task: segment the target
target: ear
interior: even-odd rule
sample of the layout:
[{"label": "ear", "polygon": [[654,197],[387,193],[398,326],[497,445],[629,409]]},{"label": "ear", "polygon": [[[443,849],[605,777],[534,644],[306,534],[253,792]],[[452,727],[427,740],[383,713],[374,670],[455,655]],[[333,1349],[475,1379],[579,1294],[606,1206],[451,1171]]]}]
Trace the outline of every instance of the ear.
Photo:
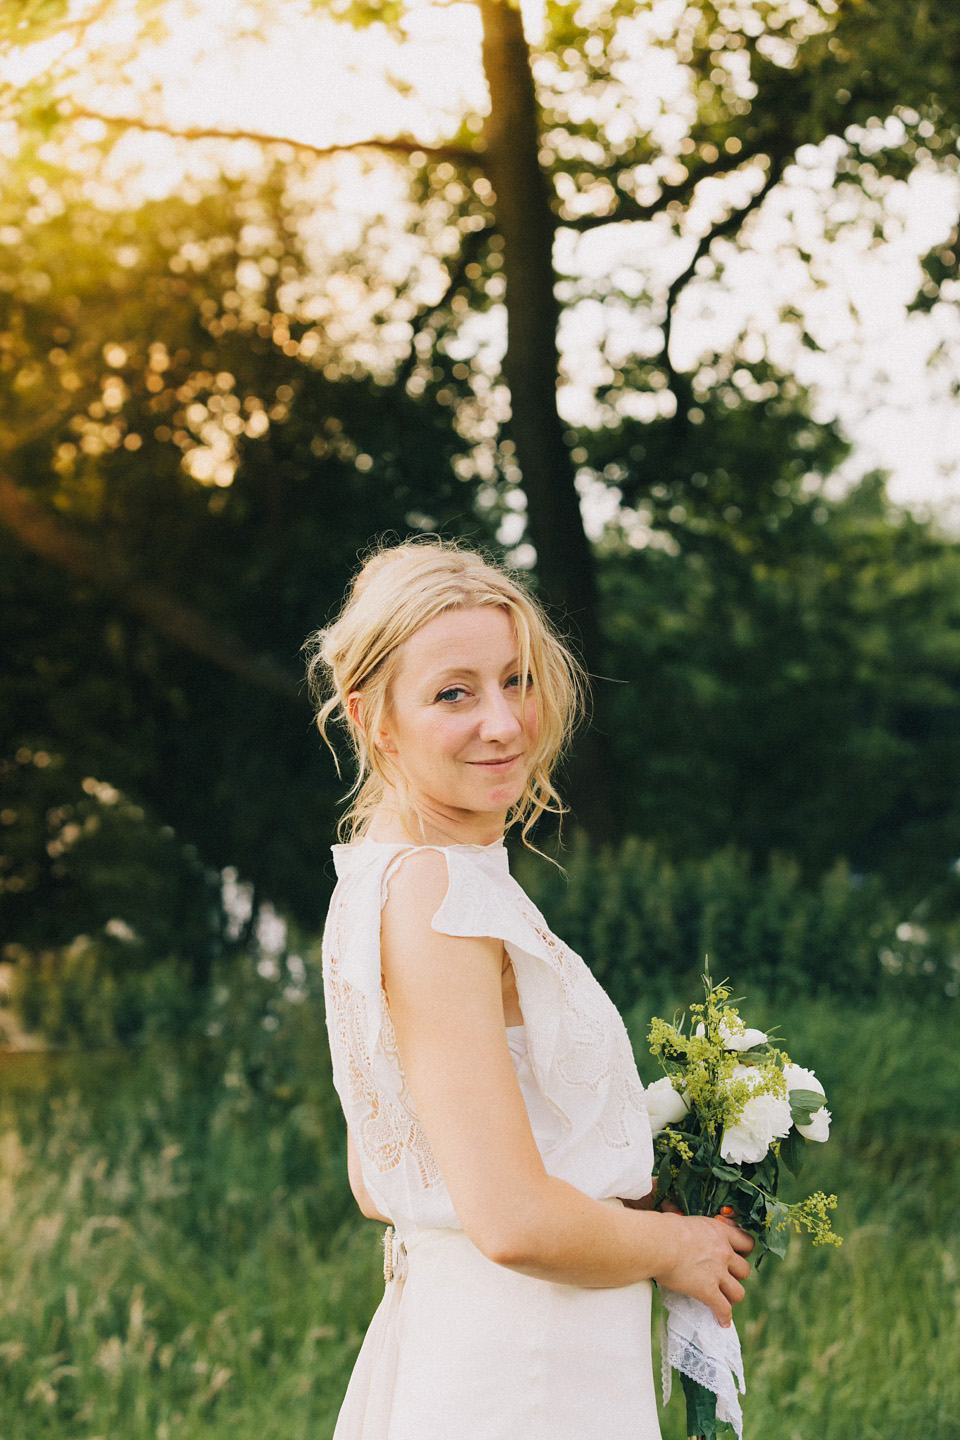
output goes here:
[{"label": "ear", "polygon": [[[356,690],[348,693],[346,705],[347,713],[351,721],[364,736],[369,740],[364,721],[362,691]],[[384,753],[394,753],[396,748],[388,732],[381,728],[373,739],[374,747]]]},{"label": "ear", "polygon": [[346,709],[348,717],[361,733],[365,734],[365,729],[363,721],[362,694],[359,690],[349,692],[346,702]]}]

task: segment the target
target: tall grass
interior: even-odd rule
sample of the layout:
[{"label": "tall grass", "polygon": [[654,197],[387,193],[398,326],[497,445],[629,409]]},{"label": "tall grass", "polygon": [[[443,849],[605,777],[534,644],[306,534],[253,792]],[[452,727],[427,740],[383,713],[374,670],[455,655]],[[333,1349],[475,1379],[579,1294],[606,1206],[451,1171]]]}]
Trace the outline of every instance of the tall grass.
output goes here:
[{"label": "tall grass", "polygon": [[222,1036],[178,1048],[158,1046],[136,1052],[2,1057],[0,1088],[0,1438],[34,1440],[40,1436],[138,1440],[227,1435],[234,1440],[292,1440],[331,1434],[343,1383],[378,1294],[376,1238],[356,1219],[346,1183],[344,1133],[333,1098],[319,1012],[309,1005],[263,1008],[255,1002],[252,1015],[234,1013]]},{"label": "tall grass", "polygon": [[[353,1356],[380,1291],[377,1227],[353,1216],[345,1181],[342,1127],[331,1096],[319,1011],[311,1002],[276,1012],[273,1030],[226,1017],[223,1034],[200,1044],[83,1056],[30,1055],[0,1059],[0,1440],[329,1440]],[[952,1014],[805,1000],[776,1013],[790,1054],[818,1071],[831,1095],[835,1132],[828,1146],[812,1148],[804,1184],[838,1192],[842,1250],[818,1251],[797,1240],[781,1265],[769,1258],[752,1281],[738,1317],[747,1363],[746,1440],[955,1440],[960,1433],[960,1225],[955,1198],[960,1180],[960,1067],[956,1064],[958,1025]],[[647,1077],[654,1075],[644,1042],[647,1014],[635,1010],[628,1018]],[[683,1405],[677,1397],[662,1417],[665,1440],[683,1435]],[[745,1003],[749,1024],[772,1024],[769,1008]]]}]

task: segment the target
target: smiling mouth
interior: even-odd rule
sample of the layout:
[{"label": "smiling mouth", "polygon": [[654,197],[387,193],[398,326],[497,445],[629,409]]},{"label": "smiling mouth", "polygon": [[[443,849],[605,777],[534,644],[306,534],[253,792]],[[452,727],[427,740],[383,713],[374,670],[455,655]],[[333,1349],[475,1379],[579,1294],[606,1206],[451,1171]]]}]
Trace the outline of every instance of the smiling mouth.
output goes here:
[{"label": "smiling mouth", "polygon": [[513,755],[497,759],[468,762],[473,765],[483,768],[498,769],[502,769],[507,768],[521,759],[521,755]]}]

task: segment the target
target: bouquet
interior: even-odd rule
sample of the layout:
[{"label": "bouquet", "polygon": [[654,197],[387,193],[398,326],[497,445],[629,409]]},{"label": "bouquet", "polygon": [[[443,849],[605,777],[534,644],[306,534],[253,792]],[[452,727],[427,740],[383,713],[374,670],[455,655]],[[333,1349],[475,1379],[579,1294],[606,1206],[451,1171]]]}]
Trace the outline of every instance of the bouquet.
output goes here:
[{"label": "bouquet", "polygon": [[[810,1231],[815,1245],[842,1243],[831,1227],[829,1214],[837,1200],[818,1191],[791,1205],[778,1198],[782,1167],[799,1177],[807,1143],[827,1141],[830,1125],[825,1093],[814,1073],[795,1064],[761,1031],[744,1026],[726,984],[714,985],[705,974],[706,1002],[692,1006],[690,1024],[653,1019],[649,1034],[651,1050],[667,1074],[645,1089],[657,1165],[654,1203],[670,1199],[684,1214],[729,1217],[754,1238],[757,1265],[768,1252],[784,1257],[791,1228]],[[728,1425],[742,1436],[742,1416],[736,1390],[745,1390],[739,1342],[734,1326],[724,1329],[706,1304],[661,1287],[662,1310],[661,1328],[664,1403],[670,1398],[672,1368],[679,1371],[687,1403],[687,1434],[713,1440]]]}]

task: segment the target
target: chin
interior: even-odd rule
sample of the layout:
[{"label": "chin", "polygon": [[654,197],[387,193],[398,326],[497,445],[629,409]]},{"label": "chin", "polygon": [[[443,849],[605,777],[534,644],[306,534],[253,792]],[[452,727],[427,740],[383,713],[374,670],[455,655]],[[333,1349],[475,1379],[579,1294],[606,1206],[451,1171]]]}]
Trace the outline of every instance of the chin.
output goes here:
[{"label": "chin", "polygon": [[525,787],[518,787],[514,785],[498,787],[486,794],[482,808],[492,811],[506,811],[518,803],[522,796]]}]

